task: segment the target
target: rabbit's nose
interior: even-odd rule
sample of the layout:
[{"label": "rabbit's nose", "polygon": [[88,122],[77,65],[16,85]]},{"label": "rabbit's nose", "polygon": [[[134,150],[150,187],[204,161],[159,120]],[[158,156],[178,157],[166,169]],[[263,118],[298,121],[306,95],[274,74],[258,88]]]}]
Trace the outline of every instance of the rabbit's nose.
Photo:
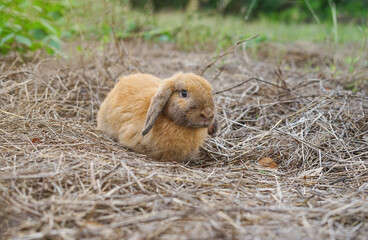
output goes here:
[{"label": "rabbit's nose", "polygon": [[201,113],[200,116],[202,119],[207,120],[208,118],[205,114]]},{"label": "rabbit's nose", "polygon": [[201,113],[200,116],[205,119],[208,120],[212,118],[213,117],[213,113],[211,108],[210,107],[206,107]]}]

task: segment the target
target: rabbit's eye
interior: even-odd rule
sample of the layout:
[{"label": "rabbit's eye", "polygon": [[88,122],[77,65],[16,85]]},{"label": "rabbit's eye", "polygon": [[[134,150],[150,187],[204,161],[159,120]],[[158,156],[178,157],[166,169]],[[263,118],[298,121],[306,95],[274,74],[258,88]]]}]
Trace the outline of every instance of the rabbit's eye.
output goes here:
[{"label": "rabbit's eye", "polygon": [[188,96],[188,92],[185,90],[181,90],[179,94],[180,97],[187,98]]}]

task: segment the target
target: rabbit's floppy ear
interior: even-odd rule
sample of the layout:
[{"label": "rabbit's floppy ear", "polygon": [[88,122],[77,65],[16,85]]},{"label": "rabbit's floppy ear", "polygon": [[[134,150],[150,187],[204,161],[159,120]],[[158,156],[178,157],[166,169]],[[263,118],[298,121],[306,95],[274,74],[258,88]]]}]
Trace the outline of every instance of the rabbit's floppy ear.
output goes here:
[{"label": "rabbit's floppy ear", "polygon": [[151,101],[150,106],[147,113],[145,124],[143,128],[142,135],[145,136],[152,128],[157,119],[162,112],[165,105],[170,98],[173,93],[174,87],[174,85],[172,81],[168,80],[166,80],[160,87],[157,92],[152,98]]}]

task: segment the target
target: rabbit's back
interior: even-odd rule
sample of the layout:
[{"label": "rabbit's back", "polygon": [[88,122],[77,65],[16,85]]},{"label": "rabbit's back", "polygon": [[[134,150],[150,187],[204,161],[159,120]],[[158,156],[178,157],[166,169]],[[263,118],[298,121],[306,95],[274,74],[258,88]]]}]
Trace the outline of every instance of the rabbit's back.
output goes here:
[{"label": "rabbit's back", "polygon": [[[152,97],[155,93],[162,80],[151,75],[147,74],[136,74],[123,77],[121,77],[116,85],[108,95],[102,104],[98,113],[97,120],[97,129],[119,139],[120,142],[124,142],[128,146],[133,145],[140,140],[140,132],[143,127],[144,120],[146,116],[150,103]],[[127,144],[129,142],[133,144]]]}]

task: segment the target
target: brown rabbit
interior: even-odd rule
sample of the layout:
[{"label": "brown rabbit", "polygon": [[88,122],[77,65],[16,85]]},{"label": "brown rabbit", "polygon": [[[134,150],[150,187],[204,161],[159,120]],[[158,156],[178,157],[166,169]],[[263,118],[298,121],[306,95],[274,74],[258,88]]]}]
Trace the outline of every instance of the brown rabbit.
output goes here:
[{"label": "brown rabbit", "polygon": [[97,129],[117,138],[119,142],[137,152],[145,154],[157,160],[182,162],[196,155],[206,138],[208,133],[212,134],[218,128],[214,122],[216,111],[210,84],[203,78],[192,73],[187,74],[179,73],[167,79],[163,80],[148,74],[135,74],[122,77],[103,102],[97,116]]}]

